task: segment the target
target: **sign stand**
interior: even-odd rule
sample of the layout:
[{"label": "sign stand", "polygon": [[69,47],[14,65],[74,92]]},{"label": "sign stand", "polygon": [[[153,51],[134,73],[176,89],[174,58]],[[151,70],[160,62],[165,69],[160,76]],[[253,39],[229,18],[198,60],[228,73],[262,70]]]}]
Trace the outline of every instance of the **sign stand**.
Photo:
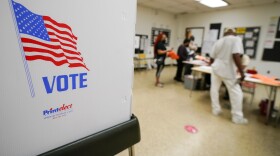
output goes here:
[{"label": "sign stand", "polygon": [[115,155],[126,149],[130,150],[129,151],[129,156],[135,156],[134,145],[139,142],[141,138],[140,133],[140,128],[138,120],[136,116],[132,115],[131,119],[128,121],[115,126],[97,133],[73,142],[57,148],[47,152],[39,155],[40,156],[75,156],[79,155],[84,156],[88,155],[101,156],[110,156]]}]

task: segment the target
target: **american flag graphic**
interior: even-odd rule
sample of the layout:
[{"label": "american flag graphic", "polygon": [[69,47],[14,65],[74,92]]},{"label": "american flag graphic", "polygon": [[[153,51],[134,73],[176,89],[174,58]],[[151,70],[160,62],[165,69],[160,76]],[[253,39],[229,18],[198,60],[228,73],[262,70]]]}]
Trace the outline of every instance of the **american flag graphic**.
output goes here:
[{"label": "american flag graphic", "polygon": [[73,33],[71,27],[63,23],[59,23],[50,17],[38,15],[32,12],[22,5],[13,1],[11,1],[18,30],[20,39],[22,43],[22,47],[27,61],[36,61],[38,60],[50,62],[56,66],[66,65],[70,68],[76,68],[78,67],[88,69],[84,62],[80,52],[77,49],[77,37]]}]

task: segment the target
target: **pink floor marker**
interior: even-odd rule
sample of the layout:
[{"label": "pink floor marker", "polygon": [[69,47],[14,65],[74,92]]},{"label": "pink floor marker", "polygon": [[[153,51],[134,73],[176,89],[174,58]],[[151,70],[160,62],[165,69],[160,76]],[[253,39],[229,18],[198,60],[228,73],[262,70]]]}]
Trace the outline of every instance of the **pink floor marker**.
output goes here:
[{"label": "pink floor marker", "polygon": [[190,125],[187,125],[184,127],[186,131],[193,134],[198,132],[198,131],[195,127]]}]

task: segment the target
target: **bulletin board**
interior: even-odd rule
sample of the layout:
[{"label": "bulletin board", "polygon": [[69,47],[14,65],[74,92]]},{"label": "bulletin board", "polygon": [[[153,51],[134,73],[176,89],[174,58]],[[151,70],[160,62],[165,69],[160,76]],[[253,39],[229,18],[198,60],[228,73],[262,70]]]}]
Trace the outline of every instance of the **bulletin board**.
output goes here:
[{"label": "bulletin board", "polygon": [[257,48],[259,40],[260,33],[261,31],[261,27],[235,27],[237,36],[241,37],[243,41],[244,53],[248,55],[251,58],[255,58],[257,53]]},{"label": "bulletin board", "polygon": [[153,46],[156,39],[159,34],[162,33],[166,34],[167,38],[166,42],[166,46],[169,46],[171,37],[171,30],[169,29],[157,28],[153,27],[151,33],[151,45]]},{"label": "bulletin board", "polygon": [[264,50],[262,60],[267,61],[271,61],[280,62],[280,17],[271,17],[268,29],[266,35],[266,37],[264,43]]}]

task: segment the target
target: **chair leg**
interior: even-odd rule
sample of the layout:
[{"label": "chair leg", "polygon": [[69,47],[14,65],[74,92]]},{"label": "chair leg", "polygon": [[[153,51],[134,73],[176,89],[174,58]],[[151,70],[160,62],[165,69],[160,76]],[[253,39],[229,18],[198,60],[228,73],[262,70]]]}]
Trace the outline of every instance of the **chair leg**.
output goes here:
[{"label": "chair leg", "polygon": [[276,128],[278,124],[280,117],[280,113],[278,111],[277,114],[276,119],[274,127]]},{"label": "chair leg", "polygon": [[255,93],[255,89],[251,95],[250,106],[252,106],[253,101]]}]

